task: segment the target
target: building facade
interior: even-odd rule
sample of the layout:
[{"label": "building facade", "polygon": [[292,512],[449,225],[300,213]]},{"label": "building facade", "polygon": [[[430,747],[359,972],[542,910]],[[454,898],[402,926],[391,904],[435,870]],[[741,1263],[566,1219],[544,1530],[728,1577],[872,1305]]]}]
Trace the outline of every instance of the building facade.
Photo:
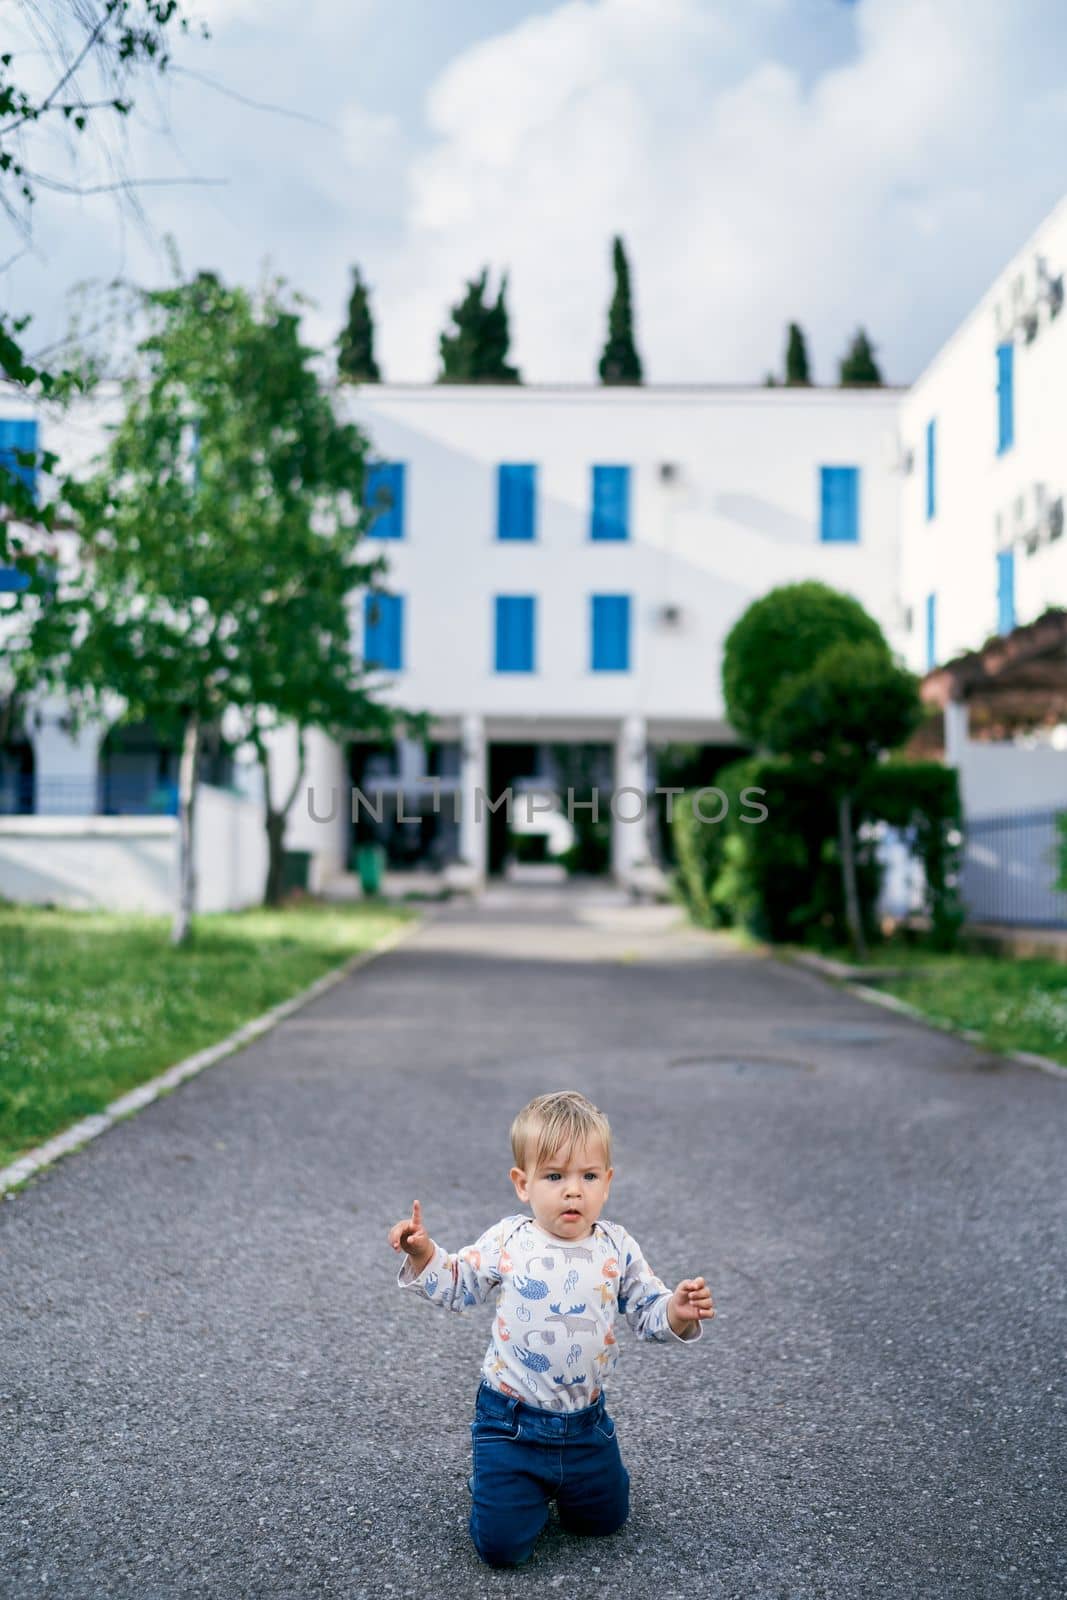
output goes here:
[{"label": "building facade", "polygon": [[924,672],[1067,601],[1067,538],[1064,526],[1064,497],[1067,492],[1067,311],[1064,307],[1064,274],[1067,267],[1067,200],[1063,201],[1023,247],[901,400],[900,593],[908,626],[906,656],[913,669]]},{"label": "building facade", "polygon": [[[853,595],[879,620],[893,648],[920,672],[1038,615],[1067,594],[1067,538],[1062,534],[1067,448],[1067,315],[1063,311],[1067,200],[1029,240],[910,390],[697,387],[367,386],[342,392],[339,403],[371,440],[369,541],[389,560],[381,592],[356,597],[353,634],[361,657],[380,671],[381,696],[399,708],[428,713],[430,740],[385,746],[312,737],[305,789],[290,818],[287,846],[310,853],[312,888],[343,871],[360,839],[383,838],[396,863],[462,864],[474,881],[499,868],[518,832],[575,838],[566,790],[579,808],[595,787],[611,869],[624,882],[657,856],[656,804],[637,805],[660,785],[662,753],[678,745],[726,753],[737,744],[721,701],[720,672],[724,637],[751,600],[781,583],[816,578]],[[134,810],[173,785],[172,755],[117,729],[68,730],[62,703],[37,705],[0,754],[0,810]],[[50,425],[15,407],[0,422],[0,451],[49,447],[75,468],[101,447],[109,404],[97,402]],[[283,730],[273,744],[280,786],[293,773],[294,741]],[[254,779],[239,761],[219,777],[254,795]]]},{"label": "building facade", "polygon": [[[400,748],[378,790],[430,802],[442,795],[432,828],[455,826],[454,853],[480,878],[501,865],[494,803],[539,781],[565,805],[570,752],[585,753],[594,767],[615,875],[624,880],[656,852],[638,797],[656,789],[657,751],[671,744],[734,746],[721,698],[720,669],[724,637],[751,600],[776,584],[813,577],[857,595],[899,646],[901,617],[897,600],[897,394],[892,391],[371,386],[354,391],[348,404],[375,446],[367,493],[378,512],[368,535],[389,558],[387,593],[364,598],[356,623],[363,658],[381,665],[395,704],[431,713],[437,772],[426,772],[419,747]],[[319,751],[326,764],[310,776],[316,794],[343,787],[353,768],[347,756]],[[325,825],[306,814],[293,823],[308,848]],[[337,817],[336,854],[351,818]]]}]

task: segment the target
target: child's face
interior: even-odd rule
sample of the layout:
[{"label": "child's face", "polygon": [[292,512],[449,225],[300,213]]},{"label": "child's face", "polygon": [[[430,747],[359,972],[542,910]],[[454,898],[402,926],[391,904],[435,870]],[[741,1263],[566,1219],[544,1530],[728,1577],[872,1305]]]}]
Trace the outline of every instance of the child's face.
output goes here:
[{"label": "child's face", "polygon": [[562,1239],[576,1239],[588,1236],[608,1199],[613,1171],[606,1163],[604,1149],[597,1143],[557,1153],[551,1160],[525,1170],[514,1166],[510,1174],[519,1199],[530,1206],[536,1221],[548,1232]]}]

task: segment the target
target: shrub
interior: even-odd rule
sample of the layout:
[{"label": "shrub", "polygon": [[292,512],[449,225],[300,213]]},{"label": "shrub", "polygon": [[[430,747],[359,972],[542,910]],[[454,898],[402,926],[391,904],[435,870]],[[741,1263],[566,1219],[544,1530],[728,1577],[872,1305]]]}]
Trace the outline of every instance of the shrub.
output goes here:
[{"label": "shrub", "polygon": [[807,671],[830,646],[841,643],[874,644],[890,655],[879,625],[855,599],[819,582],[809,581],[778,587],[750,605],[732,628],[724,644],[722,687],[728,718],[739,736],[755,744],[763,743],[764,721],[774,697],[789,676]]}]

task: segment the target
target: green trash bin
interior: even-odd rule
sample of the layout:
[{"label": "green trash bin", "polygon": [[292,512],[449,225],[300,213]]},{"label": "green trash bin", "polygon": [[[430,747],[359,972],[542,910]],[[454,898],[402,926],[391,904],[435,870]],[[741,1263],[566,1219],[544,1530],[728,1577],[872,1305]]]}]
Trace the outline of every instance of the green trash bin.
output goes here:
[{"label": "green trash bin", "polygon": [[382,878],[385,862],[385,852],[381,845],[372,843],[360,845],[356,851],[356,866],[364,896],[374,896],[380,893]]},{"label": "green trash bin", "polygon": [[302,850],[287,850],[283,852],[282,867],[282,884],[283,894],[296,889],[307,891],[309,883],[311,852]]}]

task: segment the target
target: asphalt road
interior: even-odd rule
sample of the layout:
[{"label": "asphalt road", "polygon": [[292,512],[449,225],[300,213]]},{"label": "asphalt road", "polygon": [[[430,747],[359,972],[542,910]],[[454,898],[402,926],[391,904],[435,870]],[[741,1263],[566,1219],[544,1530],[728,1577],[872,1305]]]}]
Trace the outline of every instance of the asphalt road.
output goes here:
[{"label": "asphalt road", "polygon": [[[841,995],[815,977],[664,924],[671,913],[542,893],[436,912],[421,932],[247,1049],[70,1158],[0,1207],[0,1591],[2,1596],[511,1596],[950,1597],[1065,1596],[1066,1085]],[[573,1541],[550,1522],[531,1564],[516,1574],[484,1569],[467,1542],[469,1423],[490,1311],[448,1317],[399,1292],[385,1231],[418,1195],[433,1235],[456,1249],[517,1205],[507,1180],[509,1119],[531,1094],[566,1085],[583,1089],[612,1116],[618,1148],[610,1214],[631,1229],[664,1279],[705,1273],[720,1309],[698,1352],[638,1344],[622,1326],[623,1356],[608,1398],[632,1478],[632,1520],[609,1541]]]}]

